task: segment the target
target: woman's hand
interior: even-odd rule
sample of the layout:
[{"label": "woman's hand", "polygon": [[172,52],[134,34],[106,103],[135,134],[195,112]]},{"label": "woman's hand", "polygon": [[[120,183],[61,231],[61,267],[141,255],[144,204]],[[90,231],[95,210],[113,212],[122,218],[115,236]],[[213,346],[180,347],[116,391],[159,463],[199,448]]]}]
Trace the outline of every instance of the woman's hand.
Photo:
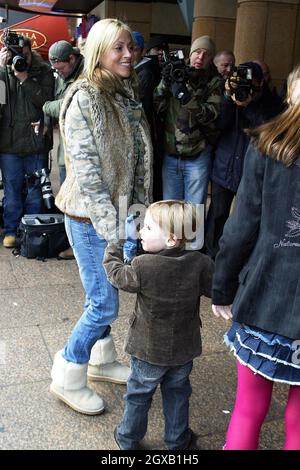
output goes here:
[{"label": "woman's hand", "polygon": [[226,320],[228,320],[232,318],[232,314],[231,310],[232,304],[230,305],[216,305],[212,304],[212,310],[215,316],[219,317],[223,317]]}]

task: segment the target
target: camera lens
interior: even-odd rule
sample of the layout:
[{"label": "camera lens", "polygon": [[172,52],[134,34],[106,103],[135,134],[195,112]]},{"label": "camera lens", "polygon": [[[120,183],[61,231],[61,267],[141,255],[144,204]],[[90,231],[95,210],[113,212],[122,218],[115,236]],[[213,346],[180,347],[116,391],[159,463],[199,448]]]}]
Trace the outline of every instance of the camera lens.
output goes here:
[{"label": "camera lens", "polygon": [[27,70],[27,66],[26,59],[23,57],[18,55],[14,57],[12,62],[16,71],[19,72],[23,72]]},{"label": "camera lens", "polygon": [[52,209],[54,206],[54,198],[51,185],[51,182],[45,169],[41,169],[43,170],[40,170],[40,183],[43,200],[45,205],[47,209]]},{"label": "camera lens", "polygon": [[234,93],[236,101],[243,102],[247,100],[250,93],[250,87],[248,86],[238,86]]}]

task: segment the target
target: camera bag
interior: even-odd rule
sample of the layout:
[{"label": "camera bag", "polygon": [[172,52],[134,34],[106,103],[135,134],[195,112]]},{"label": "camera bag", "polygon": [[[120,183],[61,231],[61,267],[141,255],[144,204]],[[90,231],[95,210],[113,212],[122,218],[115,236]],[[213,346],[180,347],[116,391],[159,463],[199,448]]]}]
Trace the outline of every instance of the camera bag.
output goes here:
[{"label": "camera bag", "polygon": [[68,239],[66,234],[63,214],[32,214],[23,216],[17,230],[15,255],[21,254],[19,255],[29,258],[35,258],[41,260],[48,258],[58,257],[58,254],[69,247]]}]

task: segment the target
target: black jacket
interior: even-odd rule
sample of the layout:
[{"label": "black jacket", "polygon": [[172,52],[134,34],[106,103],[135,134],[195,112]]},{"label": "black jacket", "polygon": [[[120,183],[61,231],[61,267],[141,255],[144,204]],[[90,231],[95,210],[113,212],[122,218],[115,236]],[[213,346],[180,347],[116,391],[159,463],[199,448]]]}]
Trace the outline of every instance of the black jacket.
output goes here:
[{"label": "black jacket", "polygon": [[280,99],[271,95],[267,87],[264,86],[262,96],[257,101],[253,101],[246,107],[237,106],[232,100],[222,97],[220,114],[216,122],[216,126],[222,131],[216,147],[215,156],[213,165],[212,180],[221,186],[234,192],[237,191],[243,172],[244,158],[250,140],[243,130],[246,128],[253,128],[267,121],[281,111],[281,103]]},{"label": "black jacket", "polygon": [[[36,135],[31,123],[43,120],[43,113],[42,108],[45,101],[53,99],[54,85],[54,77],[50,65],[43,61],[39,55],[33,51],[32,54],[32,63],[28,71],[29,77],[21,85],[19,81],[12,72],[7,75],[9,83],[6,90],[7,101],[5,105],[1,105],[0,136],[0,153],[22,154],[27,155],[46,152],[51,148],[52,144],[51,138],[48,142],[43,135],[43,129],[41,125],[39,135]],[[5,74],[5,68],[0,67],[0,80],[6,81]]]},{"label": "black jacket", "polygon": [[228,305],[233,303],[233,320],[254,326],[295,339],[300,338],[300,159],[290,167],[286,167],[281,163],[261,154],[250,144],[245,159],[245,166],[234,209],[226,224],[220,243],[220,250],[217,256],[212,298],[213,303],[219,305]]}]

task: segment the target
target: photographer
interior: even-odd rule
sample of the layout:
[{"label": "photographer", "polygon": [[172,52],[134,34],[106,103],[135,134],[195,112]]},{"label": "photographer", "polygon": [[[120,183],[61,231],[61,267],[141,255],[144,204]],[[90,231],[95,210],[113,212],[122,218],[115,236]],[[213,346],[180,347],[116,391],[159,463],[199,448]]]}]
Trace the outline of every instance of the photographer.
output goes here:
[{"label": "photographer", "polygon": [[0,137],[0,163],[3,177],[4,193],[4,236],[3,245],[9,249],[15,246],[17,228],[23,215],[44,212],[44,207],[39,178],[25,187],[25,174],[30,175],[48,167],[48,152],[52,146],[51,135],[44,133],[42,107],[45,101],[52,99],[53,94],[54,78],[50,66],[44,62],[38,54],[31,50],[30,40],[7,30],[3,35],[4,46],[0,52],[0,78],[6,85],[6,104],[1,104]]},{"label": "photographer", "polygon": [[168,50],[163,38],[160,37],[150,40],[146,47],[149,47],[149,43],[156,44],[157,48],[151,47],[152,55],[143,56],[145,48],[144,39],[140,32],[133,31],[134,47],[133,51],[135,62],[135,70],[137,74],[139,82],[139,89],[140,97],[150,128],[154,154],[153,167],[153,196],[154,200],[158,200],[162,199],[162,183],[161,179],[162,163],[162,124],[155,112],[154,105],[154,91],[161,79],[161,73],[159,61],[158,51]]},{"label": "photographer", "polygon": [[155,98],[158,112],[165,112],[163,179],[163,199],[170,199],[185,200],[197,204],[206,202],[208,182],[210,177],[212,151],[217,132],[215,121],[219,113],[220,93],[220,80],[216,69],[212,62],[214,56],[215,48],[213,41],[207,36],[202,36],[193,42],[190,52],[190,64],[185,64],[183,59],[171,59],[166,61],[162,71],[162,79],[155,92]]},{"label": "photographer", "polygon": [[238,188],[242,175],[245,154],[249,143],[249,138],[244,131],[245,128],[253,128],[270,119],[281,111],[281,102],[274,97],[263,82],[263,73],[261,67],[253,62],[246,62],[235,69],[225,83],[225,89],[221,104],[221,113],[216,123],[222,132],[216,148],[212,174],[212,189],[211,202],[208,214],[205,238],[205,248],[208,255],[214,259],[219,249],[219,240],[222,234],[225,223],[229,215],[232,202]]},{"label": "photographer", "polygon": [[[59,115],[63,100],[69,86],[79,77],[83,70],[84,62],[83,56],[78,48],[73,46],[68,42],[63,39],[52,44],[48,51],[49,60],[56,73],[55,83],[54,100],[44,102],[43,109],[47,122],[50,120],[53,124],[58,124]],[[60,183],[62,184],[66,176],[66,171],[63,146],[61,135],[59,137],[59,144],[57,152],[57,160],[59,168]]]}]

